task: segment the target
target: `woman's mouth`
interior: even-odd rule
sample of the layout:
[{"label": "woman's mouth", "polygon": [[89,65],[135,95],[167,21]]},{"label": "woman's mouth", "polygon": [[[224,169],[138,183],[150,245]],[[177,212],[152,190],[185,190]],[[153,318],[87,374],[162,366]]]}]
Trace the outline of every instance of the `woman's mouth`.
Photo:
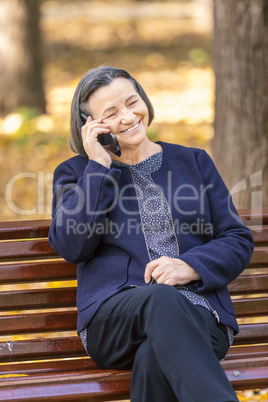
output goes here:
[{"label": "woman's mouth", "polygon": [[139,126],[140,122],[140,121],[133,126],[128,129],[121,131],[121,133],[125,133],[133,131]]}]

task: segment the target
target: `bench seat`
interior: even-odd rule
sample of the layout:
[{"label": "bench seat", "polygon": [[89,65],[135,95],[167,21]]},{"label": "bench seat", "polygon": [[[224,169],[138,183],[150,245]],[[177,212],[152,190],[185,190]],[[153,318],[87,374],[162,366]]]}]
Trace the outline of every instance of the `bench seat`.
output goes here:
[{"label": "bench seat", "polygon": [[[108,401],[129,399],[131,370],[102,370],[86,355],[80,340],[76,333],[76,264],[69,264],[57,255],[50,247],[47,238],[50,220],[40,221],[8,222],[0,223],[0,401],[48,401]],[[254,254],[248,268],[234,281],[229,286],[240,328],[240,332],[225,358],[221,363],[235,390],[242,390],[268,387],[268,207],[261,212],[252,214],[245,210],[238,211],[245,223],[251,228],[255,242]]]}]

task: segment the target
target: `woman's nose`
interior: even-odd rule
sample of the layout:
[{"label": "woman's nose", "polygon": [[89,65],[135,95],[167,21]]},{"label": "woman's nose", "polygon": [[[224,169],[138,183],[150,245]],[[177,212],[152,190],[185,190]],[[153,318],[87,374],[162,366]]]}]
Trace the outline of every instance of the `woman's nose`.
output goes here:
[{"label": "woman's nose", "polygon": [[135,113],[134,115],[133,111],[130,110],[126,108],[125,109],[121,111],[121,123],[126,124],[127,124],[135,120]]}]

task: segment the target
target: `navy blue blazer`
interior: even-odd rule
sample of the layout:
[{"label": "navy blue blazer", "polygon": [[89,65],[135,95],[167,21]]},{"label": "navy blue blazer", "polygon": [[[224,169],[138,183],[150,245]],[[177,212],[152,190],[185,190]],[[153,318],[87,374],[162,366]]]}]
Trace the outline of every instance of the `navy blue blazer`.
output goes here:
[{"label": "navy blue blazer", "polygon": [[[87,326],[99,307],[106,299],[119,292],[132,286],[150,286],[144,282],[144,269],[150,259],[145,237],[143,232],[135,186],[129,168],[112,164],[110,169],[92,160],[80,156],[75,156],[59,165],[54,172],[52,223],[49,232],[49,241],[52,248],[67,261],[78,264],[77,275],[78,284],[77,293],[77,307],[78,311],[77,332]],[[233,204],[229,193],[212,160],[204,150],[159,142],[163,149],[163,161],[160,169],[151,175],[153,180],[163,193],[169,204],[178,244],[179,258],[195,268],[202,280],[190,282],[187,286],[192,290],[203,295],[219,316],[220,322],[234,328],[238,333],[238,326],[227,286],[232,281],[243,271],[250,261],[254,246],[251,232],[242,222]]]}]

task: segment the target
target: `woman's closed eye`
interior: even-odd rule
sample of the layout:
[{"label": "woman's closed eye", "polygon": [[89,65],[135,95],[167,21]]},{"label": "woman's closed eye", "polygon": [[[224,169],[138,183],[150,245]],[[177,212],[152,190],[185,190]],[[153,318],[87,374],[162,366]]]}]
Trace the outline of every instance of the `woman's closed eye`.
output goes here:
[{"label": "woman's closed eye", "polygon": [[[107,115],[103,117],[103,120],[107,120],[115,118],[118,114],[118,110],[109,111],[111,112],[107,114]],[[138,103],[139,99],[133,99],[135,100],[131,100],[130,102],[126,104],[126,108],[130,108],[135,106]]]},{"label": "woman's closed eye", "polygon": [[138,99],[135,100],[129,103],[129,107],[134,106],[138,101]]},{"label": "woman's closed eye", "polygon": [[118,112],[114,112],[110,114],[109,115],[104,117],[103,120],[111,119],[112,118],[116,117],[117,113]]}]

